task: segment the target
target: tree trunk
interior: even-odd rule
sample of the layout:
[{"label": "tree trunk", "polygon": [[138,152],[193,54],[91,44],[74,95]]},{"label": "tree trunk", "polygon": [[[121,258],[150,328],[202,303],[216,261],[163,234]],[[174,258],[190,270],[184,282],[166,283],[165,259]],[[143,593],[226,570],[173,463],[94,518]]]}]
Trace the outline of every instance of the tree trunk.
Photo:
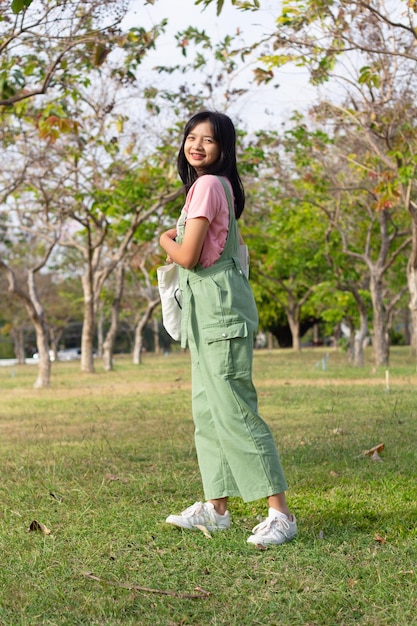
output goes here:
[{"label": "tree trunk", "polygon": [[405,308],[402,313],[404,329],[404,339],[405,345],[410,346],[411,346],[411,341],[412,339],[411,334],[410,323],[411,319],[410,310],[409,308]]},{"label": "tree trunk", "polygon": [[299,304],[294,299],[291,294],[288,294],[288,305],[285,309],[287,319],[292,337],[292,347],[294,351],[300,351],[301,347],[300,342],[300,312],[301,308]]},{"label": "tree trunk", "polygon": [[19,326],[11,329],[11,336],[13,341],[14,347],[14,351],[15,357],[19,365],[20,364],[24,364],[25,362],[24,332],[23,327]]},{"label": "tree trunk", "polygon": [[344,323],[348,326],[349,332],[347,343],[347,350],[348,362],[353,364],[355,356],[355,328],[352,319],[349,317],[345,317]]},{"label": "tree trunk", "polygon": [[63,330],[56,330],[55,328],[51,327],[49,330],[50,346],[54,356],[54,360],[58,360],[58,358],[59,342],[63,334]]},{"label": "tree trunk", "polygon": [[41,269],[48,259],[53,246],[51,246],[44,258],[44,262],[35,269],[29,269],[27,281],[28,294],[18,286],[14,272],[5,262],[0,260],[0,269],[6,272],[9,284],[9,291],[22,301],[35,328],[37,346],[39,357],[38,375],[34,385],[35,388],[50,387],[51,366],[49,354],[49,328],[45,316],[44,310],[38,297],[35,281],[35,273]]},{"label": "tree trunk", "polygon": [[417,211],[411,216],[413,217],[412,224],[412,249],[408,263],[407,270],[407,280],[410,298],[409,302],[409,306],[411,321],[411,349],[413,354],[417,355]]},{"label": "tree trunk", "polygon": [[97,355],[99,358],[103,358],[104,350],[104,304],[102,300],[99,301],[97,316]]},{"label": "tree trunk", "polygon": [[370,290],[373,308],[373,342],[375,361],[377,366],[388,366],[389,362],[389,346],[387,338],[386,319],[386,315],[383,300],[383,290],[382,281],[379,272],[371,271],[370,276]]},{"label": "tree trunk", "polygon": [[51,366],[49,351],[49,340],[47,327],[45,325],[42,320],[36,319],[32,319],[35,328],[36,336],[36,340],[39,357],[38,375],[33,388],[44,388],[50,386]]},{"label": "tree trunk", "polygon": [[39,357],[38,376],[33,387],[37,388],[50,387],[51,365],[49,350],[49,328],[45,316],[44,310],[39,300],[36,289],[35,280],[35,272],[29,269],[28,276],[28,289],[30,298],[31,306],[26,305],[31,320],[35,328],[36,336],[36,340]]},{"label": "tree trunk", "polygon": [[159,355],[160,353],[159,329],[159,322],[156,316],[152,319],[153,328],[154,346],[155,354]]},{"label": "tree trunk", "polygon": [[350,286],[349,290],[355,300],[359,314],[360,323],[359,330],[355,331],[352,326],[351,332],[352,336],[352,362],[354,366],[362,367],[364,364],[364,345],[368,332],[368,318],[366,304],[357,286]]},{"label": "tree trunk", "polygon": [[120,264],[117,269],[116,276],[115,297],[112,304],[112,315],[110,327],[103,343],[103,353],[102,357],[105,371],[109,371],[113,370],[113,363],[114,345],[119,323],[119,317],[121,301],[123,293],[124,277],[124,265]]},{"label": "tree trunk", "polygon": [[300,351],[301,347],[300,340],[300,331],[299,316],[299,312],[296,308],[295,310],[286,309],[286,314],[292,337],[292,347],[294,351]]},{"label": "tree trunk", "polygon": [[316,321],[313,326],[313,345],[315,346],[319,346],[320,344],[320,338],[319,325]]},{"label": "tree trunk", "polygon": [[364,346],[365,342],[368,332],[368,323],[367,318],[366,311],[360,311],[360,326],[359,330],[354,333],[353,366],[360,367],[364,366]]},{"label": "tree trunk", "polygon": [[81,372],[94,373],[93,347],[94,341],[95,319],[95,312],[93,288],[90,279],[90,272],[87,272],[82,278],[82,282],[84,294],[84,315],[81,340]]},{"label": "tree trunk", "polygon": [[141,364],[141,356],[143,344],[143,332],[155,308],[160,302],[159,296],[158,299],[153,301],[148,302],[147,308],[144,313],[139,320],[137,325],[135,329],[134,342],[133,352],[132,356],[133,360],[133,364],[137,365]]}]

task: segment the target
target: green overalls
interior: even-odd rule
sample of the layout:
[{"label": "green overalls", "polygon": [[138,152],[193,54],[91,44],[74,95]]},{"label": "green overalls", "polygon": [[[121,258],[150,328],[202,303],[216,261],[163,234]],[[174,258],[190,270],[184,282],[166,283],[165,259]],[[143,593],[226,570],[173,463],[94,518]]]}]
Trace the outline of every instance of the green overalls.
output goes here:
[{"label": "green overalls", "polygon": [[[251,501],[285,491],[287,487],[271,430],[258,414],[257,395],[252,379],[253,343],[258,324],[257,309],[251,289],[238,260],[238,229],[229,188],[224,179],[220,178],[226,193],[229,207],[229,228],[225,247],[219,260],[208,269],[198,265],[190,271],[180,267],[180,283],[182,294],[182,347],[189,346],[192,365],[192,408],[195,427],[195,444],[206,500],[239,495],[245,501]],[[183,240],[186,214],[183,209],[178,225],[178,242]]]}]

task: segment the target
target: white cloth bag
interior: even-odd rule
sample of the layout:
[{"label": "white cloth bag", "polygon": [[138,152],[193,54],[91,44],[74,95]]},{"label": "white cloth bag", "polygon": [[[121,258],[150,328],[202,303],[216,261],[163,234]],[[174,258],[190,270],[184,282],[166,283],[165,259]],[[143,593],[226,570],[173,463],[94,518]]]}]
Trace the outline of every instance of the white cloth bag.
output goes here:
[{"label": "white cloth bag", "polygon": [[158,286],[161,300],[162,312],[162,318],[163,326],[171,337],[177,341],[181,339],[181,294],[179,286],[179,273],[177,264],[171,262],[171,264],[163,266],[157,268],[157,272]]}]

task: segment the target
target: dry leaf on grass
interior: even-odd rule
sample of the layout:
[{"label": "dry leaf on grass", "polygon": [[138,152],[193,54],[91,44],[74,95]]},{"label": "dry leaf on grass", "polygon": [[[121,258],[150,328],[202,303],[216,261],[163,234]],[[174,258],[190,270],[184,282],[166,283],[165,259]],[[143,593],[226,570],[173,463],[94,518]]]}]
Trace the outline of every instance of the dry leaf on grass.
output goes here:
[{"label": "dry leaf on grass", "polygon": [[371,457],[371,461],[376,462],[383,462],[383,460],[379,455],[377,451],[375,451]]},{"label": "dry leaf on grass", "polygon": [[196,524],[194,527],[201,531],[204,535],[206,538],[211,539],[213,538],[207,528],[203,525]]},{"label": "dry leaf on grass", "polygon": [[43,534],[47,535],[51,534],[51,530],[47,528],[44,524],[36,520],[33,520],[30,525],[28,529],[28,532],[33,532],[38,531],[43,533]]},{"label": "dry leaf on grass", "polygon": [[375,533],[374,538],[374,540],[380,544],[387,543],[387,540],[377,533]]},{"label": "dry leaf on grass", "polygon": [[362,455],[363,454],[365,456],[373,457],[375,453],[379,456],[380,452],[381,453],[385,446],[384,443],[381,443],[368,450],[363,451]]},{"label": "dry leaf on grass", "polygon": [[48,494],[54,499],[59,502],[61,502],[63,501],[63,497],[58,494],[51,492]]},{"label": "dry leaf on grass", "polygon": [[105,478],[110,481],[119,481],[125,483],[129,481],[125,478],[122,478],[114,474],[107,474]]}]

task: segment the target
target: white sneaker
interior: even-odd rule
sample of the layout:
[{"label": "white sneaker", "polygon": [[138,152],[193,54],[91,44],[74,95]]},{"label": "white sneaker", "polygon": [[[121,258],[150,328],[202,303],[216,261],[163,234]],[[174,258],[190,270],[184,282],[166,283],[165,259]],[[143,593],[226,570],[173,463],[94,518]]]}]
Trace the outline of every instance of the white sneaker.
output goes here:
[{"label": "white sneaker", "polygon": [[166,523],[172,524],[181,528],[193,530],[199,530],[195,527],[199,525],[206,527],[208,531],[223,530],[230,528],[230,519],[228,511],[223,515],[218,514],[215,509],[213,504],[209,502],[204,503],[200,502],[196,502],[196,503],[187,508],[179,515],[169,515],[166,520]]},{"label": "white sneaker", "polygon": [[274,509],[269,509],[269,515],[265,520],[253,528],[252,532],[253,534],[246,541],[250,543],[263,546],[281,544],[292,540],[297,534],[297,526],[296,519],[294,515],[287,516],[276,512]]}]

